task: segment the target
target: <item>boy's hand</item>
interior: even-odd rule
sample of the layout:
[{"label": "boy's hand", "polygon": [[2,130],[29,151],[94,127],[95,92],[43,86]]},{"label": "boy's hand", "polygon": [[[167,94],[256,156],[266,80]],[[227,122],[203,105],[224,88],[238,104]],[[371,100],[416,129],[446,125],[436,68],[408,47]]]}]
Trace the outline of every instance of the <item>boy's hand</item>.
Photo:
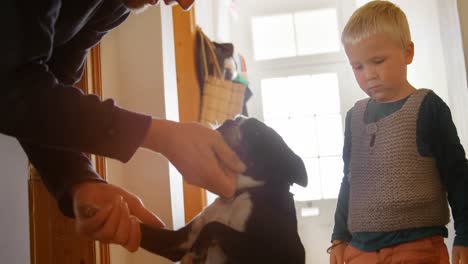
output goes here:
[{"label": "boy's hand", "polygon": [[78,184],[72,189],[76,228],[77,232],[86,236],[86,237],[106,243],[113,243],[121,245],[131,252],[136,251],[140,244],[141,235],[140,230],[140,221],[156,228],[160,228],[164,226],[160,219],[146,208],[138,197],[114,185],[91,181]]},{"label": "boy's hand", "polygon": [[236,181],[235,175],[243,172],[246,168],[234,151],[227,145],[219,132],[215,130],[208,128],[198,123],[180,123],[164,120],[157,120],[155,119],[142,146],[151,149],[164,155],[177,169],[188,183],[207,189],[212,192],[225,197],[230,197],[235,193]]},{"label": "boy's hand", "polygon": [[333,241],[332,242],[332,246],[327,251],[330,255],[330,264],[344,264],[344,252],[347,245],[348,244],[344,241],[335,240]]},{"label": "boy's hand", "polygon": [[468,247],[462,246],[454,246],[452,250],[452,264],[468,264]]}]

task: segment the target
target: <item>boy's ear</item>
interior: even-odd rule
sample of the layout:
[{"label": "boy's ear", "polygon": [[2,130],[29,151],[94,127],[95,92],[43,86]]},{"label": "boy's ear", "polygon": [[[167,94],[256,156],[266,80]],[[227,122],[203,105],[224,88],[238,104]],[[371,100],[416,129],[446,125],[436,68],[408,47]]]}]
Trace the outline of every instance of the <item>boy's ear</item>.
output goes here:
[{"label": "boy's ear", "polygon": [[412,41],[406,46],[405,51],[405,55],[406,65],[411,64],[414,57],[414,43]]}]

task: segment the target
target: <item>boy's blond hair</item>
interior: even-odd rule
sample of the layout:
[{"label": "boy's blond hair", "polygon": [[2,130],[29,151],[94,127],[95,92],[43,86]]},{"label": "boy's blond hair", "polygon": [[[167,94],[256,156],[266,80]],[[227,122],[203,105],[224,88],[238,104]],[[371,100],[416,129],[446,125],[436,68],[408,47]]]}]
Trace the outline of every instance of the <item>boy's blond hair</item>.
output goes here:
[{"label": "boy's blond hair", "polygon": [[387,34],[402,44],[402,48],[406,48],[411,41],[411,36],[407,19],[405,13],[397,6],[391,2],[376,0],[377,1],[372,1],[364,5],[355,11],[347,23],[343,31],[341,39],[343,45],[350,44],[355,44],[373,35],[380,33]]}]

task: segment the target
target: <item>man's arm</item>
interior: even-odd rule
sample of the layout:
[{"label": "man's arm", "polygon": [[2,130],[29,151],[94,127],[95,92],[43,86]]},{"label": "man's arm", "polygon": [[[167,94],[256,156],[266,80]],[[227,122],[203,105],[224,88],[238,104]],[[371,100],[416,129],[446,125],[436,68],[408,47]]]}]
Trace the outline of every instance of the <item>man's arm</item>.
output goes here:
[{"label": "man's arm", "polygon": [[[83,153],[55,149],[48,147],[30,143],[20,142],[30,161],[34,166],[43,180],[44,183],[49,192],[58,202],[59,207],[63,214],[70,217],[74,217],[71,193],[72,187],[82,182],[87,181],[105,182],[94,170],[90,160]],[[46,174],[46,178],[41,176]]]},{"label": "man's arm", "polygon": [[88,50],[97,43],[108,30],[122,22],[128,13],[119,14],[120,10],[116,10],[117,15],[90,22],[76,37],[57,50],[62,52],[54,55],[55,25],[59,16],[62,1],[16,1],[8,0],[7,6],[12,8],[4,12],[8,23],[1,23],[2,32],[8,37],[2,43],[2,50],[7,54],[1,65],[2,90],[0,94],[0,132],[15,137],[24,142],[45,145],[60,149],[94,153],[125,161],[129,159],[141,143],[150,124],[151,117],[123,110],[116,106],[112,100],[101,101],[97,96],[85,95],[78,89],[59,80],[52,69],[56,70],[58,75],[65,80],[73,79],[73,76],[81,75],[81,68]]}]

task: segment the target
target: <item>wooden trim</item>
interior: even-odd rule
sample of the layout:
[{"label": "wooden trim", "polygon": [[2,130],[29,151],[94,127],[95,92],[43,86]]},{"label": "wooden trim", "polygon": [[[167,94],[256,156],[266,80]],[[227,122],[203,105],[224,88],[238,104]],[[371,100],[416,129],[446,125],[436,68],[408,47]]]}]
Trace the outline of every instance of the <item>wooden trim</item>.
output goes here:
[{"label": "wooden trim", "polygon": [[102,98],[102,83],[101,62],[101,47],[102,46],[98,45],[91,50],[89,58],[91,73],[92,78],[90,78],[92,83],[91,88],[91,92],[96,95],[97,95]]},{"label": "wooden trim", "polygon": [[[196,71],[196,33],[195,12],[193,7],[190,11],[184,12],[178,7],[173,7],[174,36],[178,93],[179,113],[179,118],[181,122],[189,122],[194,121],[198,122],[199,118],[200,92]],[[186,223],[200,212],[206,205],[206,192],[200,188],[188,184],[184,181],[184,197],[185,217]]]},{"label": "wooden trim", "polygon": [[[102,84],[101,61],[101,52],[100,45],[98,45],[91,50],[88,59],[88,68],[90,72],[91,78],[88,79],[90,83],[90,87],[87,91],[102,98]],[[100,264],[110,264],[110,249],[108,244],[98,242]],[[107,179],[106,161],[104,157],[100,156],[94,156],[95,167],[96,171],[103,179]]]}]

